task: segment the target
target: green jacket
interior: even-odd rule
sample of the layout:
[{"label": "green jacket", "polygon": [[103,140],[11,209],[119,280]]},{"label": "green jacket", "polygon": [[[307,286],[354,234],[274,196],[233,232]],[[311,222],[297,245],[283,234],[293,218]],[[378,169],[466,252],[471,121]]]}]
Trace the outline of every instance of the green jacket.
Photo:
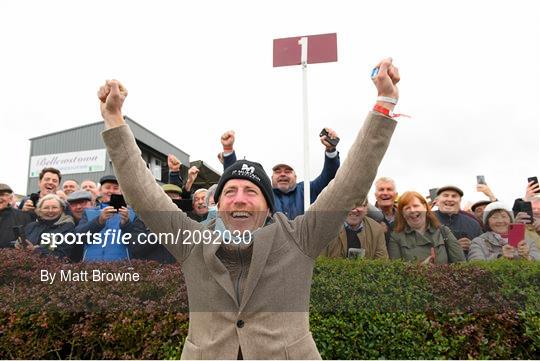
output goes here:
[{"label": "green jacket", "polygon": [[390,259],[402,259],[408,261],[413,261],[422,262],[431,255],[431,248],[435,247],[435,263],[439,264],[459,262],[465,261],[465,257],[462,249],[457,240],[448,227],[442,225],[438,230],[429,225],[426,232],[422,235],[408,227],[402,232],[392,232],[389,243],[388,250]]}]

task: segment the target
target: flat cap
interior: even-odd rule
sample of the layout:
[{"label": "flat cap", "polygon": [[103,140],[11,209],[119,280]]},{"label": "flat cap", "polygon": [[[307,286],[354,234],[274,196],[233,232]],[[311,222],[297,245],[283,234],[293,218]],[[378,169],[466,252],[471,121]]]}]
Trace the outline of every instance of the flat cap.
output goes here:
[{"label": "flat cap", "polygon": [[13,191],[10,187],[9,185],[2,183],[0,183],[0,192],[14,193],[13,192]]},{"label": "flat cap", "polygon": [[461,197],[463,197],[463,192],[459,187],[451,185],[447,185],[442,187],[437,190],[437,196],[439,196],[442,192],[450,190],[457,192],[460,196]]},{"label": "flat cap", "polygon": [[106,175],[102,177],[101,178],[99,182],[102,185],[109,182],[110,183],[114,183],[118,184],[118,182],[116,176],[112,175]]},{"label": "flat cap", "polygon": [[84,190],[80,190],[78,191],[73,192],[67,197],[67,201],[70,202],[74,202],[83,200],[87,200],[91,201],[92,199],[92,194],[89,192]]}]

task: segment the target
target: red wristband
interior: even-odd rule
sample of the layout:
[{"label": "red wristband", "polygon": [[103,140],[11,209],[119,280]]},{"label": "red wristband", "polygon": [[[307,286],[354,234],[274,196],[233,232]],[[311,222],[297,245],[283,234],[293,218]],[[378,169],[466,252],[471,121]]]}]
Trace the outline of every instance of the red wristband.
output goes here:
[{"label": "red wristband", "polygon": [[373,108],[373,110],[380,113],[385,115],[389,117],[393,117],[393,113],[387,108],[379,104],[375,104],[375,105]]},{"label": "red wristband", "polygon": [[410,116],[403,114],[397,114],[393,113],[390,109],[386,108],[383,106],[379,104],[375,104],[374,108],[373,106],[373,111],[375,111],[385,115],[391,118],[397,118],[402,116],[405,117],[410,118]]},{"label": "red wristband", "polygon": [[233,147],[223,147],[223,151],[226,153],[229,153],[233,151]]}]

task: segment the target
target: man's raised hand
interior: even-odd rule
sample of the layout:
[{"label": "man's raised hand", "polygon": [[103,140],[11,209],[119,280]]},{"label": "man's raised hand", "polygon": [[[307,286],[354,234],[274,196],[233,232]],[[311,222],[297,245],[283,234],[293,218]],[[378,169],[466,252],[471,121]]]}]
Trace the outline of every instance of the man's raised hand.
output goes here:
[{"label": "man's raised hand", "polygon": [[335,146],[328,142],[328,139],[334,139],[338,138],[337,133],[332,129],[327,127],[324,129],[328,132],[328,136],[321,136],[320,139],[321,143],[325,146],[327,152],[332,152],[336,150],[336,146]]},{"label": "man's raised hand", "polygon": [[31,201],[33,200],[28,199],[24,204],[22,210],[22,211],[27,212],[35,212],[35,207],[33,202]]},{"label": "man's raised hand", "polygon": [[199,173],[199,169],[195,166],[193,166],[189,168],[188,173],[188,179],[192,179],[194,182],[197,177]]},{"label": "man's raised hand", "polygon": [[199,169],[195,166],[193,166],[189,168],[188,173],[188,178],[186,184],[184,188],[187,191],[191,191],[191,188],[197,177],[199,173]]},{"label": "man's raised hand", "polygon": [[532,180],[530,183],[529,181],[526,190],[525,197],[523,198],[525,201],[529,201],[533,199],[536,195],[536,192],[540,191],[540,183],[534,183]]},{"label": "man's raised hand", "polygon": [[117,80],[107,80],[103,86],[101,86],[97,94],[100,101],[100,110],[105,122],[106,129],[116,127],[125,124],[122,114],[122,106],[128,93],[126,88]]},{"label": "man's raised hand", "polygon": [[493,202],[497,200],[497,199],[494,194],[491,190],[489,186],[486,184],[477,184],[477,186],[476,188],[478,192],[482,192],[484,194]]},{"label": "man's raised hand", "polygon": [[169,154],[168,157],[167,161],[168,163],[168,167],[171,172],[176,172],[180,171],[181,164],[179,160],[172,154]]},{"label": "man's raised hand", "polygon": [[235,132],[231,130],[230,130],[226,132],[221,136],[221,143],[223,147],[223,151],[226,152],[232,152],[235,140]]},{"label": "man's raised hand", "polygon": [[[399,71],[397,67],[392,64],[392,58],[386,58],[381,61],[376,67],[379,69],[377,75],[372,78],[373,81],[377,89],[378,96],[387,97],[397,99],[399,98],[399,91],[396,84],[400,81]],[[382,102],[381,106],[382,105],[391,110],[393,110],[395,104],[390,103],[386,102]]]}]

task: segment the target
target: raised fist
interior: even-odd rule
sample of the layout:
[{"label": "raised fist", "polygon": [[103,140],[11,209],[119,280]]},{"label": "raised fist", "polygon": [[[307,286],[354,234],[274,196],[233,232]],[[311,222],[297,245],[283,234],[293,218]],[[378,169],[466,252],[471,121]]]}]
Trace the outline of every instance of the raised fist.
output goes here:
[{"label": "raised fist", "polygon": [[105,121],[106,128],[110,128],[125,124],[122,115],[122,107],[128,93],[126,88],[121,83],[116,80],[107,80],[103,86],[101,86],[97,94],[100,101],[100,107],[101,113]]},{"label": "raised fist", "polygon": [[229,152],[233,150],[233,148],[235,140],[235,132],[231,130],[230,130],[226,132],[221,136],[221,143],[225,152]]},{"label": "raised fist", "polygon": [[179,160],[172,154],[169,154],[167,159],[168,167],[171,172],[177,172],[180,170],[181,164]]},{"label": "raised fist", "polygon": [[189,168],[188,173],[188,179],[192,179],[195,180],[197,178],[199,171],[199,169],[195,166],[193,166]]},{"label": "raised fist", "polygon": [[397,86],[396,86],[400,79],[398,68],[392,64],[392,58],[386,58],[379,63],[376,67],[378,69],[378,73],[372,79],[376,87],[378,92],[378,96],[383,96],[398,99],[399,97],[399,92]]}]

